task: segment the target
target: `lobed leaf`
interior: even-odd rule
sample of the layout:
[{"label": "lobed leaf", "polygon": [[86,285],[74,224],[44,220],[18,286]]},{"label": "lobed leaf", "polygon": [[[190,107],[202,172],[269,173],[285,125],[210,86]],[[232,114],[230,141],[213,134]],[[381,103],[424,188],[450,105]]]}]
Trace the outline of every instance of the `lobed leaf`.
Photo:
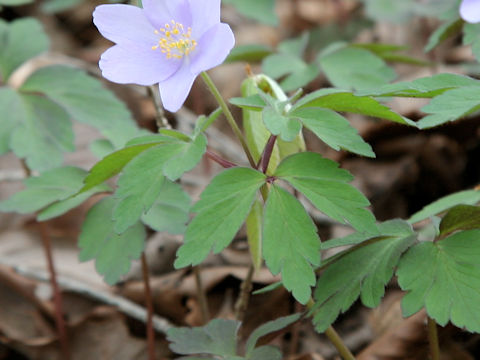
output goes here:
[{"label": "lobed leaf", "polygon": [[20,125],[24,118],[24,112],[22,98],[16,91],[8,87],[0,87],[0,156],[10,150],[10,139],[15,128]]},{"label": "lobed leaf", "polygon": [[296,300],[303,304],[307,302],[311,295],[311,287],[315,282],[315,275],[313,267],[320,265],[320,242],[315,225],[304,208],[296,198],[285,190],[273,184],[269,193],[264,212],[263,237],[263,254],[267,266],[274,275],[282,272],[282,283],[287,290],[291,291]]},{"label": "lobed leaf", "polygon": [[375,237],[339,254],[329,264],[318,280],[314,295],[316,301],[312,310],[313,314],[313,322],[318,332],[324,332],[335,320],[340,312],[345,312],[360,295],[363,304],[369,307],[377,307],[385,292],[384,287],[390,281],[401,254],[413,244],[416,238],[415,233],[407,223],[400,223],[398,219],[379,224],[380,237]]},{"label": "lobed leaf", "polygon": [[264,183],[266,178],[264,174],[252,169],[236,167],[225,170],[216,176],[201,194],[201,198],[191,210],[197,214],[187,227],[184,239],[184,243],[177,252],[177,259],[174,265],[178,268],[198,264],[204,260],[213,247],[214,254],[222,251],[232,240],[247,216],[254,202],[257,191]]},{"label": "lobed leaf", "polygon": [[279,165],[274,175],[279,178],[287,181],[295,188],[304,194],[309,201],[318,209],[323,212],[328,216],[344,224],[348,223],[360,232],[377,233],[374,214],[363,208],[370,204],[363,194],[354,187],[347,183],[353,179],[351,174],[347,171],[339,168],[336,162],[324,158],[319,154],[308,152],[304,152],[289,156]]},{"label": "lobed leaf", "polygon": [[125,275],[129,270],[131,265],[131,261],[139,258],[144,248],[144,243],[146,235],[144,226],[138,222],[120,235],[115,232],[112,217],[112,212],[116,205],[116,201],[112,196],[101,200],[90,209],[82,226],[82,230],[79,239],[79,247],[81,250],[79,257],[80,261],[86,261],[94,259],[98,273],[104,276],[104,281],[111,285],[119,281],[122,275]]},{"label": "lobed leaf", "polygon": [[440,231],[440,236],[444,237],[449,234],[461,230],[465,230],[480,229],[480,206],[465,205],[461,205],[457,205],[449,210],[440,223],[439,227]]},{"label": "lobed leaf", "polygon": [[446,325],[449,320],[456,326],[474,332],[480,332],[480,275],[480,266],[478,260],[480,256],[480,230],[470,230],[457,233],[436,242],[423,242],[413,247],[402,257],[397,270],[398,282],[402,289],[408,292],[402,299],[402,310],[405,317],[413,314],[425,307],[429,316],[442,326]]}]

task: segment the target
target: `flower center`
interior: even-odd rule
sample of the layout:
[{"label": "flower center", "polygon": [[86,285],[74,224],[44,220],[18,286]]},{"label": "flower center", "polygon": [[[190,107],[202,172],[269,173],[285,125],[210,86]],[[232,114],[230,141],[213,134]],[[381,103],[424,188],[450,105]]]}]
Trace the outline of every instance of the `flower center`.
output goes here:
[{"label": "flower center", "polygon": [[152,46],[152,50],[160,49],[161,52],[164,53],[167,59],[175,58],[180,60],[183,56],[188,55],[194,50],[197,44],[197,40],[191,39],[192,28],[188,27],[185,32],[184,25],[171,19],[171,23],[167,23],[164,27],[159,30],[154,30],[155,34],[159,34],[161,36],[157,45]]}]

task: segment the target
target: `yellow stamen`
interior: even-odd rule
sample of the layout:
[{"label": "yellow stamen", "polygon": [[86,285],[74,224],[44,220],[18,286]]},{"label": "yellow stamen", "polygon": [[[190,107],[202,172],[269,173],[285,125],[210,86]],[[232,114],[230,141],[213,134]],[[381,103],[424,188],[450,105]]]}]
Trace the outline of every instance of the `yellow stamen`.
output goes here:
[{"label": "yellow stamen", "polygon": [[164,25],[164,27],[153,31],[157,35],[161,35],[156,45],[152,46],[152,50],[160,49],[161,52],[164,53],[167,59],[181,59],[185,56],[187,56],[196,49],[197,43],[195,40],[191,39],[192,33],[192,28],[189,26],[185,32],[183,24],[177,22],[171,19],[171,22]]}]

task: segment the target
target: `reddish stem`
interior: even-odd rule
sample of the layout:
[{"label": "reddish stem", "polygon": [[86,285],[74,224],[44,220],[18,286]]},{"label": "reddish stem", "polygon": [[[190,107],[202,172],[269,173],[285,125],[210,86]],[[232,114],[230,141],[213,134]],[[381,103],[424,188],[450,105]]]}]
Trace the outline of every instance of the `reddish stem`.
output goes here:
[{"label": "reddish stem", "polygon": [[272,135],[271,135],[266,145],[265,146],[263,154],[261,159],[260,162],[262,168],[262,172],[265,174],[268,168],[274,147],[277,137],[278,136]]},{"label": "reddish stem", "polygon": [[53,296],[55,311],[55,321],[62,353],[64,360],[70,360],[70,352],[67,333],[65,323],[63,316],[63,305],[62,296],[58,286],[56,272],[55,270],[52,252],[51,242],[46,223],[40,222],[38,223],[43,244],[46,255],[48,269],[50,274],[50,281],[53,292]]},{"label": "reddish stem", "polygon": [[153,301],[151,292],[149,274],[147,260],[144,252],[142,252],[141,258],[143,278],[144,285],[145,291],[145,300],[147,311],[147,342],[148,346],[149,360],[155,360],[155,334],[153,326]]},{"label": "reddish stem", "polygon": [[211,151],[212,150],[207,150],[206,155],[207,157],[216,162],[220,165],[225,168],[229,168],[238,166],[238,165],[225,159],[224,159],[217,154]]}]

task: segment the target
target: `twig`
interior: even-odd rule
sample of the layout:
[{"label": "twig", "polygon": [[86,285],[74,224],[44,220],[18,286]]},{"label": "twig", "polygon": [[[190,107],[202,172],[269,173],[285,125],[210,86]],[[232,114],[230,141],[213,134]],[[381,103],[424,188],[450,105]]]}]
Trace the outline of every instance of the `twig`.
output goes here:
[{"label": "twig", "polygon": [[[114,295],[104,290],[99,289],[74,279],[58,276],[56,281],[60,287],[67,291],[78,293],[108,305],[115,306],[121,312],[141,322],[146,323],[147,319],[147,313],[146,309],[129,300],[117,295]],[[0,257],[0,265],[4,265],[10,267],[17,273],[23,276],[40,281],[49,282],[49,276],[47,272],[40,269],[32,269],[28,267],[20,265],[8,258]],[[164,334],[174,326],[167,320],[155,314],[152,318],[154,330]]]},{"label": "twig", "polygon": [[428,334],[430,350],[431,358],[433,360],[439,360],[440,358],[440,353],[438,335],[437,326],[436,322],[432,318],[428,316],[427,319]]},{"label": "twig", "polygon": [[193,272],[194,272],[197,291],[197,295],[199,303],[200,303],[201,311],[203,319],[202,319],[204,324],[208,322],[210,319],[210,314],[209,310],[208,303],[204,287],[203,288],[200,270],[200,266],[198,265],[193,267]]},{"label": "twig", "polygon": [[240,289],[240,293],[237,300],[235,304],[235,318],[240,321],[244,320],[249,301],[252,288],[252,280],[254,272],[254,266],[250,264],[249,270],[246,277],[242,282]]},{"label": "twig", "polygon": [[40,221],[38,224],[46,257],[48,269],[50,274],[50,282],[52,287],[55,310],[55,319],[56,327],[58,332],[62,355],[65,360],[70,359],[70,351],[64,317],[62,296],[57,282],[57,278],[53,258],[50,238],[46,224]]},{"label": "twig", "polygon": [[155,360],[155,333],[153,327],[153,301],[150,286],[149,273],[147,261],[145,254],[145,252],[142,252],[141,257],[141,263],[142,267],[143,279],[145,291],[145,300],[147,311],[147,341],[149,357],[149,360]]}]

